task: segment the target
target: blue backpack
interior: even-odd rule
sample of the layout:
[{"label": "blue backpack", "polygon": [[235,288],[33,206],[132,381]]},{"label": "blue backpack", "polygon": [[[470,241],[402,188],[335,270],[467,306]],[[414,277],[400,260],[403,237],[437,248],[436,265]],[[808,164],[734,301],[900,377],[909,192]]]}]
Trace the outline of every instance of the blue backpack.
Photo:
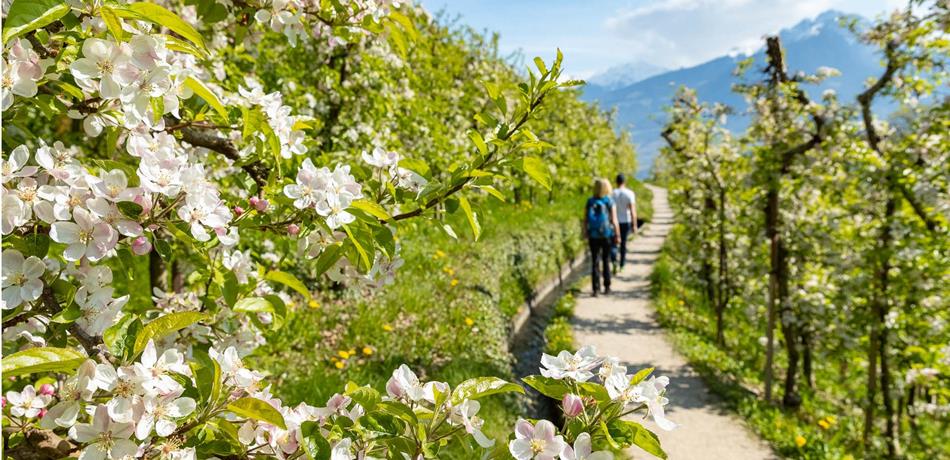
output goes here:
[{"label": "blue backpack", "polygon": [[588,238],[608,238],[613,236],[613,228],[610,222],[610,211],[612,204],[608,197],[590,198],[587,203],[587,232]]}]

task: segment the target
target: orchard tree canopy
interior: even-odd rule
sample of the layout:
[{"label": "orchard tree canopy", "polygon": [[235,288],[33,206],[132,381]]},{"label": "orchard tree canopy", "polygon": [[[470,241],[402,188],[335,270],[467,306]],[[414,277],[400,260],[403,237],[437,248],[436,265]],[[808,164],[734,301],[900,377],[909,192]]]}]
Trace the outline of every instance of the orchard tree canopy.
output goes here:
[{"label": "orchard tree canopy", "polygon": [[[478,210],[489,200],[577,191],[598,174],[633,168],[633,151],[626,137],[617,134],[608,114],[579,101],[575,81],[563,79],[560,50],[518,69],[499,56],[494,41],[464,29],[441,26],[419,7],[395,0],[198,0],[143,2],[58,0],[4,1],[2,99],[3,371],[5,379],[4,448],[15,458],[226,458],[437,458],[441,449],[481,449],[480,458],[561,453],[568,444],[588,454],[593,446],[637,446],[664,457],[653,433],[619,417],[640,410],[668,429],[662,410],[666,380],[608,365],[589,348],[545,361],[546,373],[526,382],[549,397],[587,397],[595,407],[559,430],[548,421],[519,421],[510,444],[483,435],[478,398],[524,389],[494,377],[473,377],[452,389],[445,382],[422,382],[405,364],[394,371],[385,392],[351,383],[328,401],[283,405],[263,373],[245,367],[245,358],[319,290],[350,288],[365,295],[392,282],[401,264],[399,230],[413,219],[437,219],[446,214],[462,214],[468,228],[443,227],[453,237],[482,234]],[[602,384],[587,382],[601,368]]]}]

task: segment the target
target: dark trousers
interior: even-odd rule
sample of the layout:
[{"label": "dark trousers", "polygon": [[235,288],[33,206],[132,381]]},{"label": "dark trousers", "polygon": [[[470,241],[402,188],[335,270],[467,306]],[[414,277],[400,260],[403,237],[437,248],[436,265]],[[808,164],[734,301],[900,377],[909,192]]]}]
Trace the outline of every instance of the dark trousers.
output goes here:
[{"label": "dark trousers", "polygon": [[605,289],[610,289],[611,277],[610,263],[612,240],[605,238],[592,238],[588,240],[591,253],[592,279],[592,285],[594,293],[599,292],[601,283],[601,276],[603,279],[603,285]]},{"label": "dark trousers", "polygon": [[618,257],[619,267],[624,268],[627,249],[627,239],[631,229],[632,229],[632,223],[619,223],[620,237],[619,252]]}]

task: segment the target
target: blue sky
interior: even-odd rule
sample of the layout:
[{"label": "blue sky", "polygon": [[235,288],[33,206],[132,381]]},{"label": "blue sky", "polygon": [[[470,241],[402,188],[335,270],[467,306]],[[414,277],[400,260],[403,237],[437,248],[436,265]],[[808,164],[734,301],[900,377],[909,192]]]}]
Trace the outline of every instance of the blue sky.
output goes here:
[{"label": "blue sky", "polygon": [[763,34],[772,33],[830,9],[859,14],[871,18],[906,4],[901,0],[568,0],[419,0],[432,14],[444,9],[452,17],[459,15],[462,22],[481,30],[498,31],[501,35],[501,47],[504,54],[520,50],[529,57],[537,55],[550,58],[558,46],[565,52],[565,72],[574,77],[585,78],[619,64],[641,61],[669,68],[694,65],[730,52],[750,51],[760,45]]}]

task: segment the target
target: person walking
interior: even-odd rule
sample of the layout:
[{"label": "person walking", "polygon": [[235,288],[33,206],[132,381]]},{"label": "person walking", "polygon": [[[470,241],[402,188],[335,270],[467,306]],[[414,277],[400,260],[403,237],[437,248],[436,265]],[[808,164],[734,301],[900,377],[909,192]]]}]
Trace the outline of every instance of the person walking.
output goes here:
[{"label": "person walking", "polygon": [[600,293],[601,277],[604,289],[604,294],[610,294],[611,275],[610,256],[612,246],[619,242],[619,228],[617,218],[616,208],[610,198],[611,187],[607,179],[595,179],[593,187],[593,196],[588,199],[585,208],[584,227],[584,235],[588,240],[592,261],[592,295],[596,297]]},{"label": "person walking", "polygon": [[632,229],[634,234],[638,233],[635,192],[626,187],[626,176],[622,173],[617,175],[616,180],[617,188],[611,193],[611,197],[616,206],[616,213],[619,226],[619,252],[618,257],[619,269],[624,268],[627,249],[626,246],[628,236]]}]

